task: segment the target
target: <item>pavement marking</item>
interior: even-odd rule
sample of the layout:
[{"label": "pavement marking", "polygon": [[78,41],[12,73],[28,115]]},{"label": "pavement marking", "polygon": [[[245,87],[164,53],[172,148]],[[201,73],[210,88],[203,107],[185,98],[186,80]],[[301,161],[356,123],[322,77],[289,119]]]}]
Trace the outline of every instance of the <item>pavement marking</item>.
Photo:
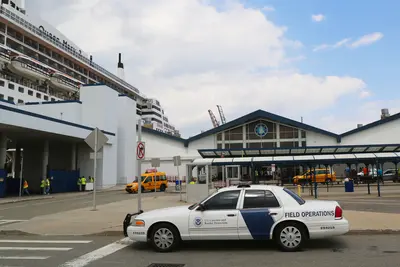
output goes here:
[{"label": "pavement marking", "polygon": [[128,238],[124,238],[115,242],[93,251],[74,259],[67,262],[61,265],[58,266],[60,267],[82,267],[88,265],[92,262],[98,260],[114,253],[132,244],[133,242]]},{"label": "pavement marking", "polygon": [[91,240],[4,240],[0,239],[0,243],[43,243],[62,244],[85,244],[90,243],[93,241]]},{"label": "pavement marking", "polygon": [[37,251],[68,251],[72,249],[73,248],[69,248],[53,247],[0,247],[0,251],[3,250],[20,250]]},{"label": "pavement marking", "polygon": [[14,223],[27,221],[29,220],[0,220],[0,225],[2,225]]},{"label": "pavement marking", "polygon": [[[50,258],[50,256],[0,256],[0,260],[44,260]],[[1,264],[0,267],[2,266]]]}]

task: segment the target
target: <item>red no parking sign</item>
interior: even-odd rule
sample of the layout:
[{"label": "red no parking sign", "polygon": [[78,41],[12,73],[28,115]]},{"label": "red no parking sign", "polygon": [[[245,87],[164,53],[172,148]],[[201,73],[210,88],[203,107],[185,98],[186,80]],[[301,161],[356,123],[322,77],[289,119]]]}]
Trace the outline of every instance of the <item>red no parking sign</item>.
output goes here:
[{"label": "red no parking sign", "polygon": [[137,155],[137,159],[141,160],[142,159],[145,157],[145,143],[143,142],[137,142],[137,149],[136,153]]}]

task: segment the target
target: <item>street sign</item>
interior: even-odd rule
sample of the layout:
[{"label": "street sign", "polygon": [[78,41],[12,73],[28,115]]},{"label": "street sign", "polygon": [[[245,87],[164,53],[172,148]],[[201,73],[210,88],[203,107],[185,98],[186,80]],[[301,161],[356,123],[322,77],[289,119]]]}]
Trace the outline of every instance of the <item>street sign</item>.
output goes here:
[{"label": "street sign", "polygon": [[[92,150],[96,152],[98,151],[107,143],[108,139],[106,135],[99,129],[97,127],[86,137],[85,141],[92,149]],[[96,141],[96,133],[97,135],[97,151],[95,151]]]},{"label": "street sign", "polygon": [[181,164],[181,157],[179,156],[175,156],[173,157],[174,165],[175,166],[180,166]]},{"label": "street sign", "polygon": [[137,142],[137,152],[136,150],[137,159],[140,160],[144,158],[145,156],[145,143],[143,142]]},{"label": "street sign", "polygon": [[151,161],[151,166],[154,167],[160,167],[160,158],[152,158]]}]

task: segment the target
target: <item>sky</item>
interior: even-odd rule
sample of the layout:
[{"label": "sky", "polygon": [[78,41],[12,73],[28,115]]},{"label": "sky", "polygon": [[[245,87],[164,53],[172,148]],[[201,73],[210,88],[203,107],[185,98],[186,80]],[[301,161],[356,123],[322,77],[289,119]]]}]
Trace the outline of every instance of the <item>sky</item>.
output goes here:
[{"label": "sky", "polygon": [[116,74],[117,53],[121,52],[125,69],[125,79],[149,97],[155,97],[160,101],[171,123],[177,127],[185,138],[213,127],[207,110],[212,110],[219,120],[217,105],[222,105],[227,122],[259,109],[300,121],[302,117],[304,122],[339,134],[355,128],[358,123],[366,124],[379,119],[382,108],[388,108],[391,115],[400,112],[400,90],[397,90],[400,58],[400,37],[398,33],[400,1],[390,0],[373,1],[357,0],[168,0],[26,0],[28,14],[38,15],[54,26],[86,52],[92,54],[95,62]]}]

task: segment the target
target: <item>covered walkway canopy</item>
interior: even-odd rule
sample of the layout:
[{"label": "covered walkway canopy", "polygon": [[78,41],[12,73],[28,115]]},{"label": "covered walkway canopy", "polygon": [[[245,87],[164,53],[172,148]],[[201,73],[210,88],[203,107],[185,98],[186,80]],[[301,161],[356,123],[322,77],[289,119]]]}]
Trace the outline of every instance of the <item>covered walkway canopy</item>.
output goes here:
[{"label": "covered walkway canopy", "polygon": [[400,144],[387,144],[385,145],[365,145],[343,146],[324,146],[288,148],[244,149],[202,149],[198,151],[203,158],[197,159],[192,163],[200,165],[227,165],[268,164],[338,164],[342,163],[353,164],[371,162],[394,162],[396,163],[400,161]]}]

